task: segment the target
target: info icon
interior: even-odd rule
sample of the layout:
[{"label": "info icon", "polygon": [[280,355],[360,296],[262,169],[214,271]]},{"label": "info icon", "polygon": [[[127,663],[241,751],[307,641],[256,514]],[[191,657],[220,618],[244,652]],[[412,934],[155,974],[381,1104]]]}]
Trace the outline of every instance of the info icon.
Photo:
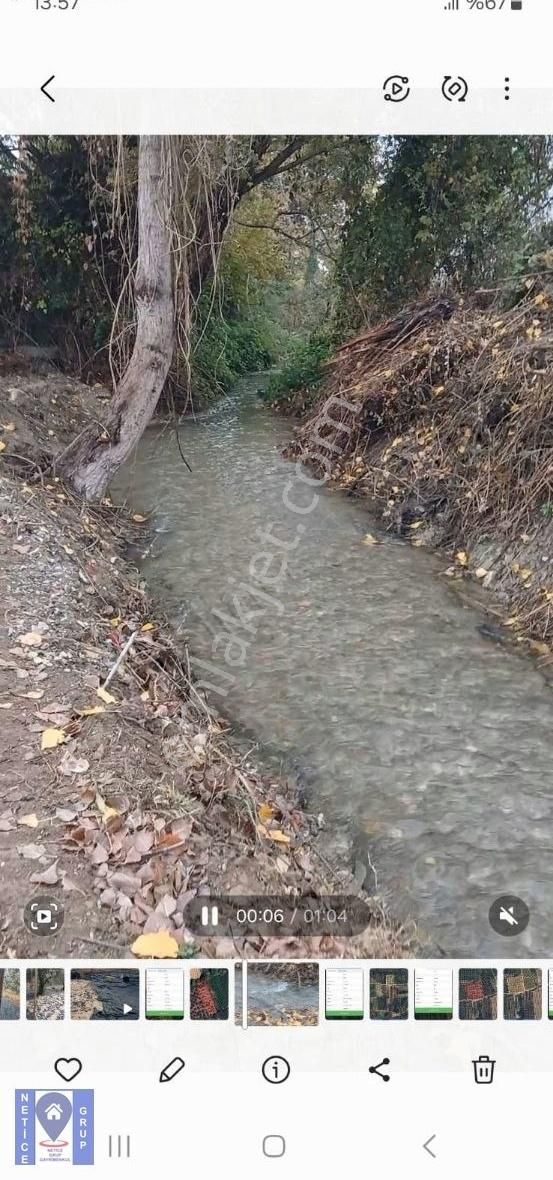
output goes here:
[{"label": "info icon", "polygon": [[502,895],[495,900],[489,909],[489,921],[492,928],[496,933],[506,937],[513,937],[521,934],[527,928],[530,918],[530,912],[528,907],[522,899],[514,895]]}]

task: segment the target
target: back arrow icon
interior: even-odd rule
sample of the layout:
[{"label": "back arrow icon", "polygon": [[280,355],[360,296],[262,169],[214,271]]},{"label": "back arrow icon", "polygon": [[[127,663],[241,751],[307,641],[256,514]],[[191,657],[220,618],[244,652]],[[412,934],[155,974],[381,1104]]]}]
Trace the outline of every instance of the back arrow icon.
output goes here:
[{"label": "back arrow icon", "polygon": [[47,88],[50,84],[55,79],[55,75],[52,75],[41,87],[41,91],[53,104],[55,101],[54,97],[48,92]]},{"label": "back arrow icon", "polygon": [[433,1152],[429,1146],[437,1136],[434,1133],[423,1145],[423,1149],[428,1152],[428,1153],[433,1159],[437,1158],[436,1154]]}]

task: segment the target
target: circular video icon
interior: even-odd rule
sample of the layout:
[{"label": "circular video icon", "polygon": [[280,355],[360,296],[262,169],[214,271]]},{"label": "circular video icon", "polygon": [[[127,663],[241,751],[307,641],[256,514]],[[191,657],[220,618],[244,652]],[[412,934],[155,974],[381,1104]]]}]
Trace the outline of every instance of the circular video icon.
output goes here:
[{"label": "circular video icon", "polygon": [[507,937],[513,937],[523,933],[529,924],[530,916],[529,908],[523,900],[515,895],[502,895],[493,902],[489,911],[489,921],[492,928],[497,934]]},{"label": "circular video icon", "polygon": [[397,103],[405,101],[410,96],[410,86],[408,77],[397,75],[392,75],[386,79],[383,87],[384,97],[385,101]]}]

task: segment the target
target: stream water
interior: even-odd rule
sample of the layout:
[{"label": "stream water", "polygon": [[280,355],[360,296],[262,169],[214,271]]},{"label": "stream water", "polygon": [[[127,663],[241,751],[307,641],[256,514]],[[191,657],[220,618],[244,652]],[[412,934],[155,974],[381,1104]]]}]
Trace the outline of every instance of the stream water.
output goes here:
[{"label": "stream water", "polygon": [[[550,752],[553,717],[553,693],[532,663],[484,637],[478,630],[485,617],[477,607],[465,606],[440,573],[441,559],[391,538],[378,545],[362,544],[366,532],[379,533],[364,505],[300,481],[294,464],[280,456],[291,427],[262,406],[253,377],[207,416],[183,422],[178,435],[191,472],[181,460],[173,428],[150,428],[113,491],[127,497],[135,511],[152,512],[156,538],[140,565],[173,620],[184,625],[195,655],[220,667],[220,675],[204,674],[226,691],[212,700],[237,725],[278,756],[302,769],[308,783],[308,809],[325,816],[324,850],[336,860],[352,865],[353,849],[368,847],[368,881],[388,902],[394,915],[417,920],[423,936],[452,956],[548,955],[553,948],[553,793]],[[531,908],[531,922],[522,936],[507,940],[493,933],[487,918],[490,903],[501,893],[519,894]],[[257,616],[237,619],[234,594]],[[264,590],[266,601],[253,597],[251,589]]]}]

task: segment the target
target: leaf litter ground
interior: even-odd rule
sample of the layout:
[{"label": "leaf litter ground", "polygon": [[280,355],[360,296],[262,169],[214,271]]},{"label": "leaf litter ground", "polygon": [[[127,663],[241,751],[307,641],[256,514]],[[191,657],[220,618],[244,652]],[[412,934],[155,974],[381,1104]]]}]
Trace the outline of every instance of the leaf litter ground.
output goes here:
[{"label": "leaf litter ground", "polygon": [[[276,895],[308,888],[328,892],[357,891],[346,875],[337,873],[317,855],[313,824],[298,806],[293,784],[264,776],[234,745],[223,720],[212,713],[189,680],[186,649],[179,645],[122,556],[121,541],[139,541],[148,523],[117,512],[108,501],[93,511],[75,498],[52,473],[51,458],[86,421],[86,412],[101,413],[102,395],[59,376],[0,379],[0,420],[10,426],[0,468],[0,550],[3,615],[0,624],[0,866],[3,900],[0,922],[1,956],[109,957],[130,954],[165,957],[201,953],[216,956],[402,955],[410,952],[414,935],[395,926],[373,900],[369,932],[345,943],[330,939],[258,939],[238,944],[224,938],[197,943],[186,926],[186,906],[197,894]],[[54,939],[40,939],[26,930],[21,919],[26,901],[45,892],[62,899],[66,914],[63,928]],[[125,657],[108,683],[106,679],[128,643]]]}]

